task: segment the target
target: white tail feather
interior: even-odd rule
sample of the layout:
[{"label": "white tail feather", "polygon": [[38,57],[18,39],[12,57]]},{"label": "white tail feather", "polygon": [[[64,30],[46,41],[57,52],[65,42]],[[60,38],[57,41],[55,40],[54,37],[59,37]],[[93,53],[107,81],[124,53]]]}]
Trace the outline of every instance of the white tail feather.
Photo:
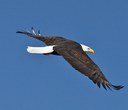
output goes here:
[{"label": "white tail feather", "polygon": [[53,52],[54,50],[53,51],[54,44],[53,46],[49,46],[41,47],[34,47],[28,46],[27,51],[27,52],[31,53],[40,54],[48,54]]}]

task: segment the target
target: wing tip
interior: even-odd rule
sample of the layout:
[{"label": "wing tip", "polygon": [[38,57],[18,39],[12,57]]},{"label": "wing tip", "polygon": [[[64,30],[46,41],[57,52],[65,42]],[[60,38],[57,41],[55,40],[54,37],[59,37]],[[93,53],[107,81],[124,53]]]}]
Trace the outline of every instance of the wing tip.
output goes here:
[{"label": "wing tip", "polygon": [[[112,91],[112,89],[117,90],[119,90],[125,87],[121,85],[115,85],[108,83],[104,84],[103,82],[102,84],[102,86],[105,90],[109,90],[108,89]],[[97,83],[97,84],[100,89],[100,84]]]},{"label": "wing tip", "polygon": [[125,87],[121,85],[118,85],[118,86],[110,84],[110,88],[111,87],[115,90],[119,90]]},{"label": "wing tip", "polygon": [[40,31],[41,30],[35,31],[35,30],[32,26],[31,31],[32,32],[28,31],[16,31],[16,33],[25,34],[31,34],[41,36]]},{"label": "wing tip", "polygon": [[16,31],[16,33],[24,33],[21,31]]},{"label": "wing tip", "polygon": [[117,90],[119,90],[125,87],[121,85],[115,85],[109,84],[103,85],[102,83],[102,85],[106,91],[107,89],[107,88],[112,91],[112,89]]},{"label": "wing tip", "polygon": [[27,35],[32,33],[25,31],[16,31],[16,33],[22,34],[26,34]]}]

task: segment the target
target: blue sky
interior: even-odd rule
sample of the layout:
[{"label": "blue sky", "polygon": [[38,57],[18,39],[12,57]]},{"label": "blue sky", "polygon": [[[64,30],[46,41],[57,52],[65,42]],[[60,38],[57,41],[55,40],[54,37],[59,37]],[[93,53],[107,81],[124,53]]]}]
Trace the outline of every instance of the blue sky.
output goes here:
[{"label": "blue sky", "polygon": [[[106,110],[128,110],[128,75],[127,71],[128,67],[128,9],[128,0],[34,0],[1,0],[0,5],[0,29],[1,33],[0,48],[0,94],[0,110],[86,110],[97,110],[101,109]],[[100,67],[105,75],[111,83],[116,84],[121,84],[125,86],[125,88],[119,91],[105,91],[102,87],[100,89],[87,78],[72,68],[63,58],[56,56],[48,56],[36,55],[30,54],[26,52],[26,48],[28,45],[33,46],[43,46],[42,42],[36,40],[16,33],[16,31],[21,30],[26,30],[31,28],[32,26],[41,30],[42,35],[57,35],[65,37],[87,45],[91,47],[95,50],[95,54],[88,54]]]}]

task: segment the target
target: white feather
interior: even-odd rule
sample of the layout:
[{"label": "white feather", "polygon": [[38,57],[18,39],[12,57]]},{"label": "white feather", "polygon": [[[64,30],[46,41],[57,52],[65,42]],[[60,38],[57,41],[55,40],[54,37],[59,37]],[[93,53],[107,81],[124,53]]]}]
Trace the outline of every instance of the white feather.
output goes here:
[{"label": "white feather", "polygon": [[88,50],[88,48],[91,48],[85,45],[81,44],[80,44],[83,50],[83,51],[87,52]]},{"label": "white feather", "polygon": [[53,48],[55,45],[52,45],[52,46],[38,47],[34,47],[28,46],[27,50],[29,53],[42,54],[48,54],[53,52],[54,51]]}]

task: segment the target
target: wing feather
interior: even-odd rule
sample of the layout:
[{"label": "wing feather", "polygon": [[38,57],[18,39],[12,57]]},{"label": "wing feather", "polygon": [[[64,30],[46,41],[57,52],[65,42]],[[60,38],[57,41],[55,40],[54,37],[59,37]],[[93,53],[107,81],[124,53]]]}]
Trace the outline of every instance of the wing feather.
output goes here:
[{"label": "wing feather", "polygon": [[65,60],[69,62],[71,66],[86,76],[90,78],[88,79],[91,79],[94,83],[98,85],[99,88],[100,86],[101,84],[106,90],[107,88],[111,89],[110,87],[114,88],[114,89],[118,90],[124,87],[122,86],[115,86],[109,83],[109,82],[101,71],[100,69],[91,59],[82,49],[80,45],[75,42],[69,42],[69,46],[67,43],[66,45],[64,44],[59,46],[55,46],[53,49],[59,54],[62,55]]}]

